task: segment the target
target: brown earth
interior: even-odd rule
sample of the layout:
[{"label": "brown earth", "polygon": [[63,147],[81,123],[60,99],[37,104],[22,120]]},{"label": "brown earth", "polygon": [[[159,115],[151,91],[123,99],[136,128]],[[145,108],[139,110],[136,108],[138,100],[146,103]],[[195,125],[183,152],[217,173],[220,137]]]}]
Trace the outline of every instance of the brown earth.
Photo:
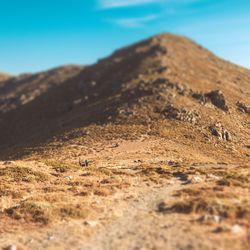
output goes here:
[{"label": "brown earth", "polygon": [[10,78],[11,78],[11,76],[5,73],[1,73],[0,71],[0,83],[1,81],[5,81]]},{"label": "brown earth", "polygon": [[68,66],[37,74],[14,77],[0,82],[0,181],[1,207],[0,246],[16,245],[21,249],[211,249],[247,249],[250,243],[250,175],[249,171],[250,143],[250,71],[222,60],[189,39],[168,34],[162,34],[123,49],[91,66]]}]

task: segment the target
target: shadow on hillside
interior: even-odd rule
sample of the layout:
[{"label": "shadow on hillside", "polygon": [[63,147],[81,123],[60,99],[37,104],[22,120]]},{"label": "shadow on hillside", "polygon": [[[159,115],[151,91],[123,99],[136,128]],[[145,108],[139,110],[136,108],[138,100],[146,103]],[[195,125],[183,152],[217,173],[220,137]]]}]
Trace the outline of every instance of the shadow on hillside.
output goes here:
[{"label": "shadow on hillside", "polygon": [[53,138],[61,135],[73,129],[87,126],[91,124],[104,124],[110,121],[110,117],[115,120],[117,113],[118,107],[125,103],[132,104],[138,99],[138,95],[145,95],[150,93],[139,93],[133,89],[133,94],[131,94],[131,89],[127,88],[124,84],[139,77],[137,75],[144,74],[147,68],[155,66],[155,62],[152,58],[161,48],[155,45],[148,45],[148,40],[138,44],[141,46],[145,46],[145,50],[139,53],[135,51],[138,45],[132,46],[116,52],[109,58],[101,60],[95,65],[85,68],[76,76],[64,82],[59,86],[53,87],[46,92],[29,103],[7,113],[0,117],[0,139],[1,143],[0,148],[0,159],[3,160],[18,158],[30,153],[34,147],[41,146]]}]

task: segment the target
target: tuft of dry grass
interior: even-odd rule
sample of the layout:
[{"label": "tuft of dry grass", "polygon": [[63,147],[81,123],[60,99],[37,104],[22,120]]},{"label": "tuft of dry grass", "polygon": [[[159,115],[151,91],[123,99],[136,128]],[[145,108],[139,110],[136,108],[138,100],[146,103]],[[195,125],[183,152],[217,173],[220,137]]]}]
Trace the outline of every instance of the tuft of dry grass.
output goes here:
[{"label": "tuft of dry grass", "polygon": [[67,219],[72,218],[72,219],[85,218],[87,217],[90,211],[88,208],[80,204],[61,203],[59,202],[56,203],[45,201],[46,200],[40,201],[29,199],[22,202],[18,205],[7,209],[6,208],[5,213],[12,218],[18,220],[23,220],[26,222],[30,222],[37,223],[45,225],[57,220]]},{"label": "tuft of dry grass", "polygon": [[49,166],[50,167],[56,171],[56,172],[60,173],[64,173],[72,171],[76,171],[80,169],[80,166],[75,164],[70,163],[66,163],[58,161],[45,161],[45,165]]},{"label": "tuft of dry grass", "polygon": [[46,181],[49,179],[48,175],[45,174],[39,171],[35,171],[30,168],[13,165],[14,166],[10,166],[3,168],[0,169],[0,177],[2,177],[11,181],[18,182],[23,182],[42,181],[40,182]]},{"label": "tuft of dry grass", "polygon": [[[166,205],[164,202],[159,204],[158,207],[159,212],[166,213],[172,212],[179,213],[190,214],[192,213],[202,215],[214,215],[218,216],[222,219],[230,222],[241,223],[249,225],[250,217],[250,201],[247,197],[244,199],[238,199],[238,194],[235,190],[229,189],[227,190],[223,189],[219,189],[215,186],[216,187],[197,187],[193,186],[192,188],[188,188],[178,191],[176,195],[179,199],[170,206]],[[245,193],[241,193],[241,197],[245,197],[242,195]]]}]

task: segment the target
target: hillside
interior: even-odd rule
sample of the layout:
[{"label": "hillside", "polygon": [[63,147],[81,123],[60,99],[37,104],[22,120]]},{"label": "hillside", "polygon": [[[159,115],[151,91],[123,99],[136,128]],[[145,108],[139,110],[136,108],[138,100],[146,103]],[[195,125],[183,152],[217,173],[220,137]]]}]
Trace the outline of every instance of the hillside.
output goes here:
[{"label": "hillside", "polygon": [[0,72],[0,82],[3,81],[4,81],[10,78],[11,76],[7,74],[3,73]]},{"label": "hillside", "polygon": [[[250,201],[246,194],[250,191],[249,181],[250,133],[250,70],[234,65],[219,58],[189,39],[169,34],[162,34],[117,51],[93,65],[83,67],[77,66],[68,66],[41,73],[14,77],[0,82],[0,157],[2,164],[0,168],[1,188],[4,198],[1,203],[3,221],[17,228],[18,235],[28,240],[28,233],[21,232],[23,226],[29,230],[38,225],[53,225],[52,230],[57,237],[58,249],[67,249],[72,239],[77,239],[84,232],[83,239],[76,241],[74,248],[94,249],[90,242],[97,242],[97,249],[103,249],[105,244],[111,245],[110,249],[118,249],[120,231],[122,245],[121,249],[139,249],[135,242],[146,249],[164,249],[168,234],[175,235],[178,231],[183,237],[182,244],[176,238],[170,241],[170,249],[226,249],[233,244],[233,249],[246,249],[249,226],[250,210]],[[46,228],[34,233],[35,243],[27,244],[27,247],[38,247],[40,236],[52,232]],[[159,227],[158,223],[166,219],[166,228],[171,227],[168,220],[175,216],[173,231]],[[132,238],[126,225],[126,219],[132,231],[138,239]],[[126,214],[126,209],[131,209],[135,221]],[[211,230],[222,230],[219,239]],[[79,229],[62,240],[77,225]],[[201,229],[207,236],[196,238]],[[232,232],[236,228],[243,231],[235,236]],[[145,225],[139,213],[141,206],[145,220]],[[11,244],[12,234],[6,233],[6,238]],[[14,184],[19,185],[19,190],[11,190]],[[159,239],[159,246],[153,245],[154,239]],[[115,232],[113,236],[105,231],[109,229]],[[152,235],[151,227],[160,234]],[[186,227],[191,229],[190,233],[183,233]],[[65,223],[63,232],[60,231],[61,223]],[[90,221],[95,221],[99,226],[92,226]],[[83,241],[90,238],[89,246]],[[15,238],[22,247],[26,245]],[[51,244],[43,239],[44,249],[46,244]],[[154,219],[149,214],[156,213]],[[186,248],[190,243],[193,248]],[[137,204],[136,199],[143,200]],[[238,202],[236,206],[235,200],[237,196]],[[139,229],[145,226],[145,231]],[[67,194],[67,199],[62,198]]]},{"label": "hillside", "polygon": [[[207,127],[211,126],[220,121],[225,128],[231,132],[236,142],[240,141],[247,136],[246,112],[238,107],[237,103],[244,106],[246,110],[249,105],[249,78],[249,71],[230,64],[219,59],[210,53],[187,39],[168,35],[161,35],[116,52],[112,56],[101,61],[80,71],[79,68],[69,68],[63,72],[61,79],[58,71],[51,71],[33,76],[27,76],[5,82],[1,89],[2,111],[10,110],[18,105],[18,109],[4,114],[0,128],[5,133],[0,137],[4,147],[28,143],[39,143],[47,140],[54,135],[75,128],[79,128],[92,123],[107,122],[108,118],[114,122],[143,124],[147,121],[156,121],[172,112],[182,113],[190,112],[190,108],[196,111],[191,111],[191,116],[197,116],[197,125],[192,126],[203,130],[196,133],[207,133]],[[163,111],[170,105],[174,105],[170,111]],[[220,101],[228,103],[220,107]],[[221,90],[221,94],[217,94],[217,90]],[[14,124],[10,129],[9,124]],[[10,138],[15,138],[14,143]]]},{"label": "hillside", "polygon": [[32,101],[42,94],[46,92],[51,88],[59,85],[63,82],[70,78],[79,73],[82,67],[78,66],[65,66],[54,69],[47,72],[43,72],[35,74],[24,74],[19,76],[6,79],[0,83],[0,113],[5,113],[11,110],[19,108],[20,106],[28,103]]}]

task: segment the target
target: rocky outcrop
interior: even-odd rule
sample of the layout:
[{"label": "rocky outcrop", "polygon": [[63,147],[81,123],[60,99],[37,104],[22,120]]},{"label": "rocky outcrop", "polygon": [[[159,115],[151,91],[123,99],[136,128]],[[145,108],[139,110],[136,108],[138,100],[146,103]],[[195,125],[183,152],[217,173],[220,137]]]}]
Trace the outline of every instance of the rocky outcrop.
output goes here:
[{"label": "rocky outcrop", "polygon": [[227,106],[225,98],[222,92],[223,91],[218,90],[214,90],[206,93],[194,93],[193,92],[192,97],[198,100],[202,103],[205,104],[209,102],[211,103],[218,108],[226,112],[229,110],[228,106]]}]

